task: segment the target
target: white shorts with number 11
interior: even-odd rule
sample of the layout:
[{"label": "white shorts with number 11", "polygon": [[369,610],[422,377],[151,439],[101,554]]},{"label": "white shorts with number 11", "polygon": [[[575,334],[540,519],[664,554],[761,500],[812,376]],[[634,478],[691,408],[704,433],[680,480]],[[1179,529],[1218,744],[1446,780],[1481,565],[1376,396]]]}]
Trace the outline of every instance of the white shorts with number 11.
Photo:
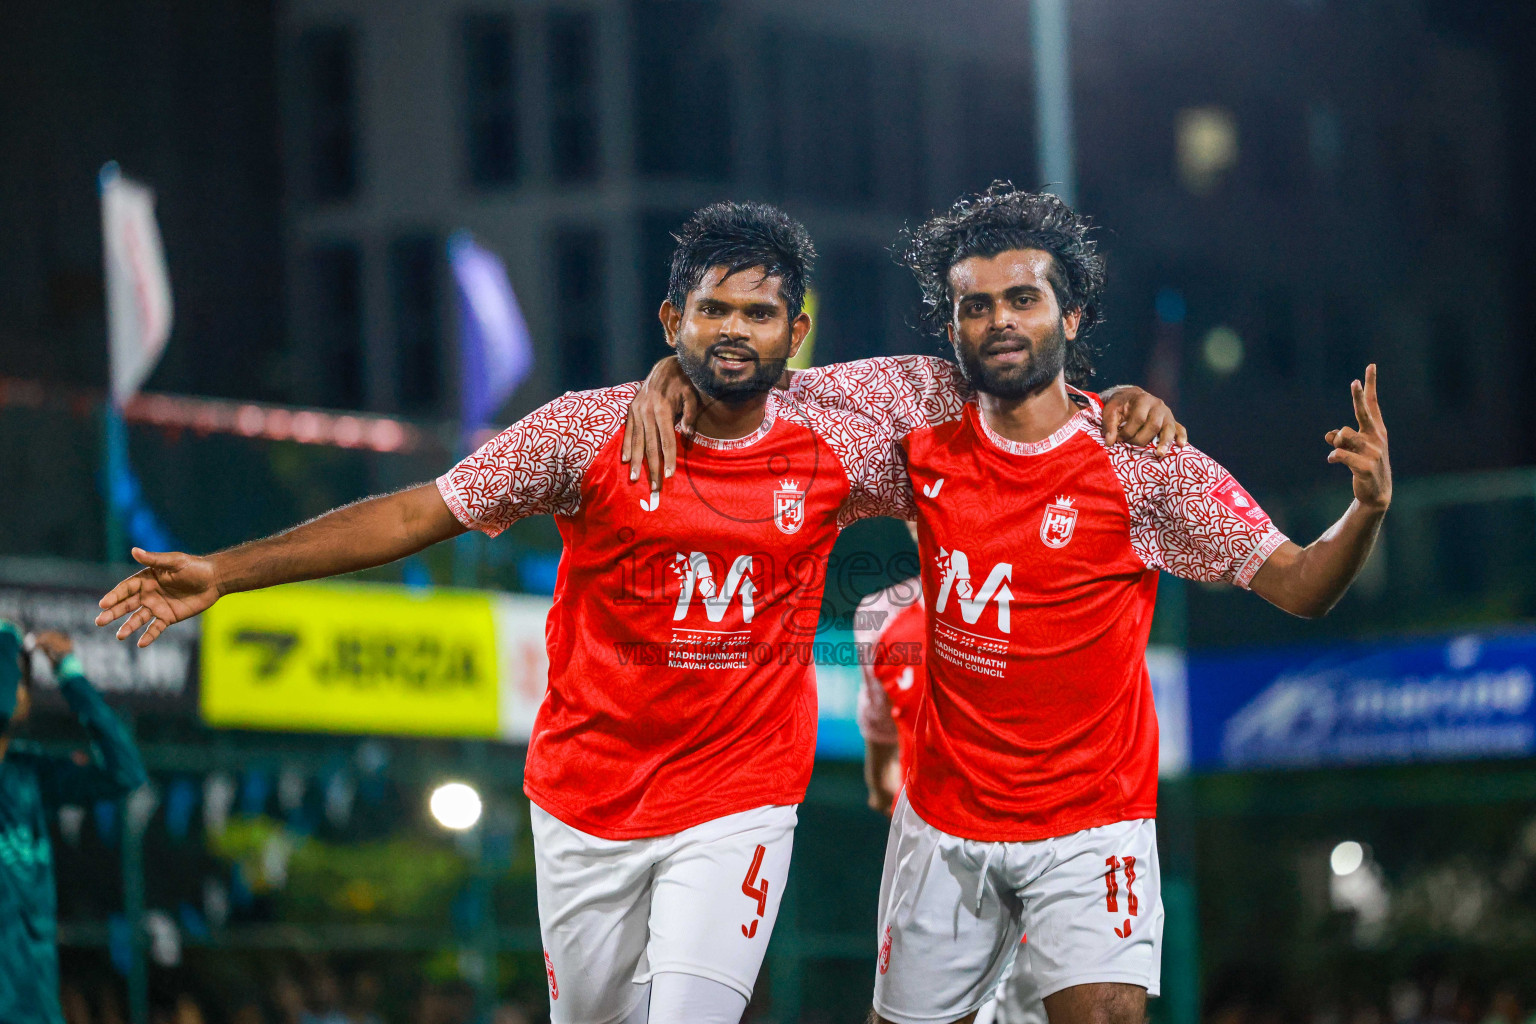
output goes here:
[{"label": "white shorts with number 11", "polygon": [[986,1002],[1016,954],[1041,999],[1074,985],[1102,982],[1132,983],[1158,995],[1163,918],[1154,820],[1126,821],[1033,842],[982,842],[955,837],[926,824],[901,796],[893,816],[881,886],[878,955],[874,1007],[894,1024],[922,1024],[960,1019]]}]

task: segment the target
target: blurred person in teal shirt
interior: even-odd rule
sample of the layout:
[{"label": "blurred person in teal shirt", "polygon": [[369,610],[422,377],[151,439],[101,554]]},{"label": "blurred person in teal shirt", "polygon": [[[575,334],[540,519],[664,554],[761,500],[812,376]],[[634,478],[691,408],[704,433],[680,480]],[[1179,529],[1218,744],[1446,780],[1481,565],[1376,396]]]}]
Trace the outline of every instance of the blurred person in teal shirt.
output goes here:
[{"label": "blurred person in teal shirt", "polygon": [[62,633],[40,633],[31,644],[49,659],[62,695],[92,741],[89,753],[68,757],[54,756],[13,736],[30,711],[32,696],[31,656],[18,626],[0,619],[0,1020],[10,1024],[61,1024],[56,927],[56,899],[48,816],[60,806],[120,798],[147,781],[144,769],[125,727],[86,679],[70,639]]}]

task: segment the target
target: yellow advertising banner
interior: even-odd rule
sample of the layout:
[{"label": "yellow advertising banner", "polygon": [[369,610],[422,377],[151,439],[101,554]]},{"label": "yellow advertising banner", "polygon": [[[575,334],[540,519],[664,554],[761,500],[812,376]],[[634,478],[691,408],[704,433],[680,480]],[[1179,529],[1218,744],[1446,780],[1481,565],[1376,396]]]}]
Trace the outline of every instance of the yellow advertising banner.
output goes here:
[{"label": "yellow advertising banner", "polygon": [[216,727],[495,738],[503,716],[496,616],[491,594],[462,591],[414,591],[407,588],[364,584],[298,584],[225,597],[203,614],[201,702],[204,720]]}]

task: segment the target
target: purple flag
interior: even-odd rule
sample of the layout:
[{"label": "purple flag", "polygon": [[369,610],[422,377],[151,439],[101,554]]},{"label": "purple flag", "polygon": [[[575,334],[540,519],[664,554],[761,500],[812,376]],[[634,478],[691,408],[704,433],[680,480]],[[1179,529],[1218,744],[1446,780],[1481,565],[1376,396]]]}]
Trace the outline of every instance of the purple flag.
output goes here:
[{"label": "purple flag", "polygon": [[529,332],[504,267],[499,257],[478,245],[467,231],[458,231],[449,239],[448,252],[454,275],[459,304],[461,383],[461,425],[466,438],[482,427],[530,371],[534,356]]}]

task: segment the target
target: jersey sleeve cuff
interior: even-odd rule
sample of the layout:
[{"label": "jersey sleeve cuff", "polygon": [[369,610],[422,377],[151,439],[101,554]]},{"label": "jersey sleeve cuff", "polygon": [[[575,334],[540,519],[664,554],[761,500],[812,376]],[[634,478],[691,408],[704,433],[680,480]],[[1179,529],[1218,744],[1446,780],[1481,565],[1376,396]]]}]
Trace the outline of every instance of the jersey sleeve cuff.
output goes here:
[{"label": "jersey sleeve cuff", "polygon": [[82,663],[78,655],[72,652],[62,658],[55,669],[55,676],[61,683],[67,679],[77,679],[81,681],[85,681]]},{"label": "jersey sleeve cuff", "polygon": [[1276,528],[1271,527],[1240,567],[1234,579],[1235,584],[1244,589],[1249,589],[1254,576],[1271,555],[1288,540],[1288,537]]},{"label": "jersey sleeve cuff", "polygon": [[450,475],[446,473],[435,480],[439,493],[450,511],[459,522],[468,529],[476,530],[491,538],[496,537],[503,531],[504,527],[481,521],[471,514],[458,492],[449,479]]}]

